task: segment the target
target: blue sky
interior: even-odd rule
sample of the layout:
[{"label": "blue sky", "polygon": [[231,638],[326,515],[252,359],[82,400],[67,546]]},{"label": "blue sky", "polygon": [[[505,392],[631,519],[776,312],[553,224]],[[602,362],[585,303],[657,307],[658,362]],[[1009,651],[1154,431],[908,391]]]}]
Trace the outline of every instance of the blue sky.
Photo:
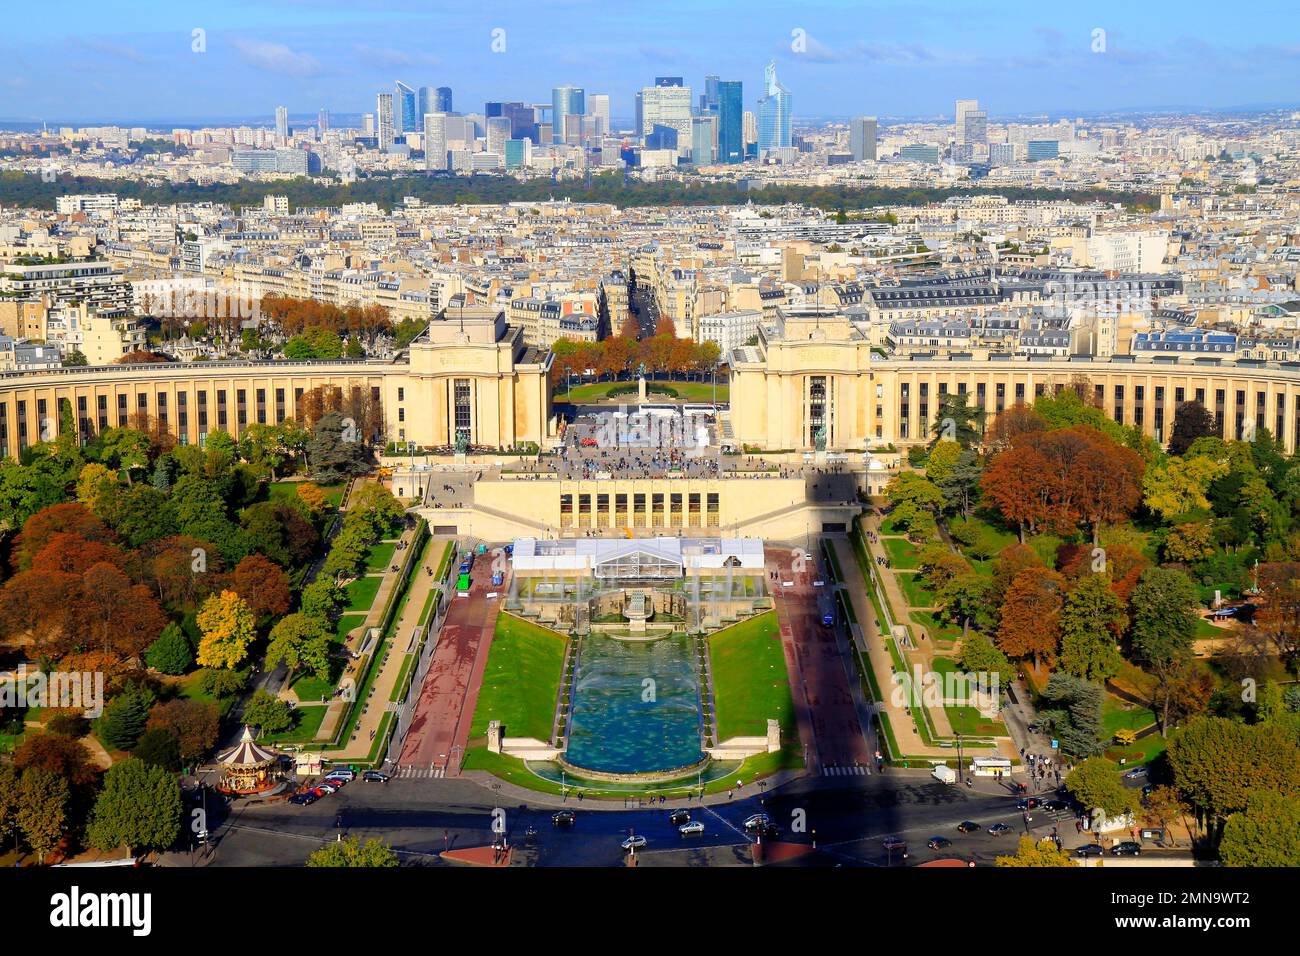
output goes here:
[{"label": "blue sky", "polygon": [[[747,109],[758,95],[764,63],[775,58],[780,79],[793,93],[797,117],[874,113],[883,116],[951,116],[954,97],[976,97],[992,115],[1170,107],[1222,108],[1300,101],[1300,21],[1293,0],[1256,0],[1240,6],[1202,0],[1097,0],[1063,9],[1047,0],[917,0],[913,2],[658,0],[482,0],[207,0],[47,0],[7,19],[8,34],[0,36],[0,119],[31,121],[269,118],[278,103],[303,116],[324,106],[342,114],[373,110],[375,93],[400,79],[411,85],[452,86],[457,110],[481,110],[486,99],[548,101],[552,85],[572,84],[611,94],[614,115],[630,116],[633,91],[659,75],[681,75],[698,92],[706,72],[744,81]],[[206,52],[192,51],[195,29],[205,30]],[[505,52],[492,52],[494,29],[503,31]],[[1094,52],[1094,30],[1104,30],[1104,52]]]}]

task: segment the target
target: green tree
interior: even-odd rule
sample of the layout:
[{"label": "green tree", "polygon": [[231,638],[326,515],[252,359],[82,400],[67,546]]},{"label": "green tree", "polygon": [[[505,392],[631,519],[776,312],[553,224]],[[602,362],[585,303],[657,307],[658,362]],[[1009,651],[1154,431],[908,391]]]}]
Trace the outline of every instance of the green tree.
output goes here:
[{"label": "green tree", "polygon": [[1220,857],[1226,865],[1234,867],[1300,867],[1300,794],[1293,793],[1286,795],[1268,790],[1250,794],[1244,811],[1232,814],[1225,822],[1219,848]]},{"label": "green tree", "polygon": [[294,717],[287,703],[265,690],[258,690],[252,696],[243,713],[242,719],[245,724],[258,727],[261,733],[277,733],[293,727]]},{"label": "green tree", "polygon": [[1200,716],[1193,718],[1171,737],[1166,756],[1174,775],[1174,783],[1197,810],[1220,820],[1245,809],[1252,793],[1269,791],[1286,794],[1300,793],[1300,746],[1289,728],[1275,723],[1248,725],[1224,718]]},{"label": "green tree", "polygon": [[149,716],[149,712],[155,701],[155,694],[145,686],[132,684],[127,686],[105,706],[103,713],[98,719],[98,735],[108,748],[120,750],[132,750],[143,733]]},{"label": "green tree", "polygon": [[359,867],[378,868],[398,867],[398,857],[390,847],[377,838],[368,839],[363,843],[358,837],[350,836],[345,839],[327,844],[310,855],[306,865],[313,868]]},{"label": "green tree", "polygon": [[284,662],[287,668],[285,683],[290,685],[294,675],[301,666],[310,669],[320,680],[328,679],[330,668],[330,633],[325,622],[321,618],[299,612],[281,618],[271,630],[265,660],[267,669],[275,668]]},{"label": "green tree", "polygon": [[164,674],[179,675],[186,673],[194,664],[194,654],[189,642],[180,626],[174,622],[169,622],[159,637],[146,651],[145,659],[148,666]]},{"label": "green tree", "polygon": [[176,736],[166,730],[161,728],[146,731],[141,738],[132,752],[133,756],[147,764],[158,767],[173,773],[178,772],[182,766],[179,746]]},{"label": "green tree", "polygon": [[952,440],[965,449],[979,442],[984,429],[985,411],[982,407],[970,405],[968,394],[949,392],[940,397],[938,404],[934,423],[931,430],[938,440]]},{"label": "green tree", "polygon": [[1065,778],[1064,786],[1082,806],[1089,810],[1101,809],[1109,818],[1128,812],[1133,812],[1136,807],[1134,792],[1124,787],[1115,765],[1103,757],[1092,757],[1078,764]]},{"label": "green tree", "polygon": [[[1178,677],[1191,658],[1197,618],[1194,612],[1198,597],[1195,585],[1185,574],[1170,568],[1148,568],[1142,575],[1130,599],[1133,614],[1132,637],[1133,653],[1165,688]],[[1161,723],[1162,734],[1167,734],[1171,694],[1164,693]]]},{"label": "green tree", "polygon": [[32,765],[23,771],[19,780],[17,807],[15,822],[26,843],[37,855],[39,861],[43,862],[45,856],[59,844],[63,836],[70,794],[68,781],[51,770]]},{"label": "green tree", "polygon": [[116,764],[105,773],[103,790],[92,809],[87,828],[87,841],[93,847],[105,851],[125,846],[133,853],[167,849],[180,834],[182,805],[179,786],[174,775],[161,767],[147,764],[134,756]]},{"label": "green tree", "polygon": [[1116,634],[1127,621],[1121,602],[1111,589],[1109,574],[1089,574],[1084,577],[1066,597],[1060,615],[1061,635],[1061,666],[1068,673],[1087,680],[1099,682],[1117,674],[1123,662],[1116,648]]}]

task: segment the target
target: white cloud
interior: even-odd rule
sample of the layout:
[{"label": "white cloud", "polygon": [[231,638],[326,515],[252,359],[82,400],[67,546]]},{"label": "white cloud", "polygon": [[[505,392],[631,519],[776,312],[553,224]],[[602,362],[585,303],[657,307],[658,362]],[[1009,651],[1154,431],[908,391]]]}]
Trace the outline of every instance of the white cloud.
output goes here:
[{"label": "white cloud", "polygon": [[289,76],[313,76],[322,72],[321,65],[311,54],[294,51],[284,44],[240,38],[235,38],[232,42],[242,60],[249,65],[268,72]]}]

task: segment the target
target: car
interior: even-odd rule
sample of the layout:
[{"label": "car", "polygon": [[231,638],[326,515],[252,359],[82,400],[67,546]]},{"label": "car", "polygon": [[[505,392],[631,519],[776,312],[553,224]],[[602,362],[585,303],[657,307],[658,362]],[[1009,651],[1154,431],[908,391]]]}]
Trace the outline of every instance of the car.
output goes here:
[{"label": "car", "polygon": [[308,791],[293,795],[289,798],[289,802],[296,805],[307,806],[317,801],[320,797],[312,792]]},{"label": "car", "polygon": [[551,821],[554,826],[561,827],[568,827],[573,826],[576,822],[576,813],[572,810],[565,809],[555,813],[551,817]]},{"label": "car", "polygon": [[904,839],[896,835],[890,835],[882,839],[882,846],[885,850],[890,851],[902,849],[905,850],[907,845]]},{"label": "car", "polygon": [[643,848],[647,845],[647,841],[645,837],[640,835],[632,835],[621,842],[621,848],[626,851]]},{"label": "car", "polygon": [[963,833],[968,833],[977,831],[980,829],[980,825],[972,821],[964,821],[958,824],[957,829]]},{"label": "car", "polygon": [[952,846],[952,841],[946,837],[938,836],[933,836],[927,843],[927,847],[933,850],[940,850]]},{"label": "car", "polygon": [[770,819],[766,813],[756,813],[747,818],[743,823],[743,827],[748,830],[755,829],[766,826],[770,823]]},{"label": "car", "polygon": [[339,789],[339,787],[327,782],[323,782],[314,788],[314,792],[316,792],[320,795],[329,795],[335,793]]},{"label": "car", "polygon": [[335,790],[339,790],[346,786],[349,781],[345,778],[339,777],[323,777],[323,782],[335,788]]},{"label": "car", "polygon": [[1037,809],[1040,805],[1040,801],[1036,798],[1022,798],[1016,802],[1016,809],[1023,811]]},{"label": "car", "polygon": [[987,832],[992,835],[1001,835],[1011,831],[1011,827],[1004,823],[999,822],[991,825],[987,828]]},{"label": "car", "polygon": [[705,831],[705,824],[701,821],[689,821],[678,826],[678,833],[683,836],[694,835],[702,835]]},{"label": "car", "polygon": [[380,771],[370,770],[364,772],[362,776],[363,782],[374,782],[387,783],[391,779],[389,774]]},{"label": "car", "polygon": [[1099,857],[1104,854],[1104,848],[1099,844],[1094,843],[1085,845],[1078,847],[1075,851],[1075,855],[1080,858]]},{"label": "car", "polygon": [[580,440],[580,445],[583,447],[595,447],[599,444],[595,438],[587,437]]},{"label": "car", "polygon": [[679,825],[687,823],[691,821],[691,816],[688,810],[683,808],[674,810],[669,815],[669,822],[674,825]]},{"label": "car", "polygon": [[1042,809],[1047,812],[1056,813],[1068,811],[1069,805],[1066,801],[1058,799],[1052,799],[1043,802]]},{"label": "car", "polygon": [[1124,779],[1129,780],[1137,780],[1146,778],[1149,773],[1148,767],[1142,766],[1128,771],[1123,774]]},{"label": "car", "polygon": [[356,779],[357,775],[355,770],[344,768],[330,770],[325,776],[325,780],[341,779],[351,781]]},{"label": "car", "polygon": [[1139,856],[1141,853],[1141,845],[1133,841],[1125,841],[1117,844],[1110,849],[1110,855],[1115,856]]}]

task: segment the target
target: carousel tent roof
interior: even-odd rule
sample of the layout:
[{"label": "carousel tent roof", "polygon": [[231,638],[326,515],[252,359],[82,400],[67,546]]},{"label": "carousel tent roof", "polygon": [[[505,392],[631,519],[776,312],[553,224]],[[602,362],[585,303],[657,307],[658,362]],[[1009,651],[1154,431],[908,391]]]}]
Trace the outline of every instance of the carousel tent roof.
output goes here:
[{"label": "carousel tent roof", "polygon": [[279,757],[277,753],[259,745],[254,741],[250,727],[246,725],[240,741],[235,747],[219,755],[218,762],[223,765],[235,767],[250,767],[262,765],[273,761]]}]

